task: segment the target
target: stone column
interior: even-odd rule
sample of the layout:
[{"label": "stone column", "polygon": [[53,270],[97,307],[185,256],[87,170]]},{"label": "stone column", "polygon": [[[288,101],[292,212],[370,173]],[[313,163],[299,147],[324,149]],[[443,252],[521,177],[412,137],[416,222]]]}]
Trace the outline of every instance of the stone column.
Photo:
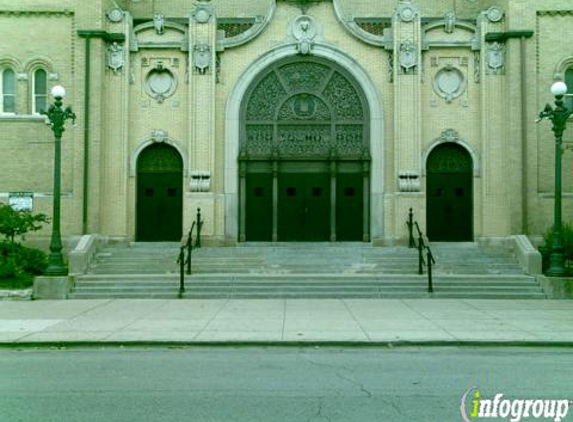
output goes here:
[{"label": "stone column", "polygon": [[[99,163],[101,171],[101,185],[99,198],[101,229],[101,234],[124,237],[128,236],[128,159],[129,117],[130,61],[130,36],[131,16],[126,11],[123,18],[120,22],[109,23],[108,32],[125,34],[125,42],[108,42],[104,43],[105,53],[105,68],[103,88],[104,96],[102,100],[102,138],[101,155]],[[102,88],[94,84],[91,89],[92,94]]]},{"label": "stone column", "polygon": [[337,222],[336,206],[337,204],[337,162],[332,160],[330,164],[331,184],[330,182],[331,188],[330,202],[331,200],[330,209],[330,242],[336,242],[337,238],[336,228]]},{"label": "stone column", "polygon": [[272,241],[277,243],[278,239],[278,206],[279,208],[278,201],[278,165],[279,167],[278,161],[273,161],[273,167],[272,171],[273,176],[272,195],[273,195],[272,199],[273,203],[272,205],[273,209],[272,224]]},{"label": "stone column", "polygon": [[370,161],[364,161],[363,164],[363,214],[363,242],[370,242],[370,194],[369,196],[370,188],[370,167],[371,169]]},{"label": "stone column", "polygon": [[505,29],[501,17],[503,12],[493,15],[490,10],[481,14],[478,21],[482,37],[481,66],[481,126],[482,148],[482,176],[481,209],[477,209],[475,214],[482,217],[482,233],[475,233],[482,236],[502,236],[510,234],[510,212],[509,212],[511,181],[521,177],[516,168],[512,163],[521,157],[511,157],[509,153],[508,138],[508,119],[506,103],[509,96],[506,90],[505,72],[506,48],[505,42],[485,42],[485,34],[492,32],[501,32]]},{"label": "stone column", "polygon": [[217,235],[214,229],[220,225],[215,221],[218,214],[215,209],[216,205],[216,196],[212,193],[215,189],[218,181],[213,180],[215,167],[215,115],[216,97],[215,93],[216,79],[216,17],[210,3],[198,3],[192,8],[189,25],[189,125],[188,146],[191,175],[199,173],[204,177],[203,187],[200,193],[192,193],[184,207],[186,214],[193,215],[191,211],[200,206],[205,217],[205,235],[210,236]]},{"label": "stone column", "polygon": [[[394,161],[393,190],[397,193],[394,212],[395,218],[396,235],[401,237],[406,236],[403,222],[406,217],[408,208],[412,206],[412,195],[401,195],[398,180],[398,175],[404,173],[421,176],[422,122],[422,59],[421,54],[422,40],[420,12],[412,2],[402,1],[398,6],[393,17],[393,71],[394,105],[393,116],[394,122]],[[421,208],[415,211],[420,214],[424,213]]]},{"label": "stone column", "polygon": [[246,242],[246,208],[247,186],[246,177],[247,179],[247,162],[243,160],[240,162],[239,167],[240,184],[239,189],[240,205],[239,214],[240,218],[239,231],[239,242]]}]

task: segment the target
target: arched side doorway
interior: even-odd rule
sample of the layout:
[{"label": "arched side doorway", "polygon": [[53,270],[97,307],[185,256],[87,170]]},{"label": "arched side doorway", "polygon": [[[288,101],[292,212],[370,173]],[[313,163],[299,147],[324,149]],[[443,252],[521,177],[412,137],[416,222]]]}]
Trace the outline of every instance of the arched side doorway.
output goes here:
[{"label": "arched side doorway", "polygon": [[180,241],[182,234],[183,180],[183,163],[180,155],[176,149],[166,144],[162,143],[152,145],[144,149],[139,155],[137,162],[137,194],[136,211],[137,223],[136,240],[141,241]]},{"label": "arched side doorway", "polygon": [[473,241],[473,164],[471,155],[464,147],[456,143],[448,142],[440,145],[433,149],[428,157],[426,166],[427,172],[427,191],[426,195],[427,227],[428,238],[432,241]]},{"label": "arched side doorway", "polygon": [[341,67],[327,60],[315,57],[311,58],[289,57],[270,66],[257,77],[245,95],[241,109],[241,123],[239,165],[240,188],[239,241],[369,241],[370,175],[369,123],[370,119],[367,101],[355,80]]}]

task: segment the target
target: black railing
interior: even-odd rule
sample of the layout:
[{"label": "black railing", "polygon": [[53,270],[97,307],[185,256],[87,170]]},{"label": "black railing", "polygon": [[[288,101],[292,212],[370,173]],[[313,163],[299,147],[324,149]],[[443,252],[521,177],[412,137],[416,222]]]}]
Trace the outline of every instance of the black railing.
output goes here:
[{"label": "black railing", "polygon": [[[418,272],[420,275],[424,274],[424,266],[427,266],[428,282],[428,292],[433,293],[433,277],[432,268],[436,263],[427,238],[421,231],[417,221],[414,221],[412,209],[410,207],[407,223],[409,231],[409,247],[411,248],[416,247],[418,251]],[[416,237],[414,233],[414,228],[416,229],[417,243],[416,242]]]},{"label": "black railing", "polygon": [[[197,210],[197,216],[186,236],[182,240],[179,251],[177,262],[179,265],[180,278],[179,293],[179,298],[182,298],[185,291],[185,273],[191,276],[192,251],[201,247],[201,230],[203,225],[203,221],[201,217],[201,211],[199,207]],[[195,243],[193,244],[193,232],[196,231]]]}]

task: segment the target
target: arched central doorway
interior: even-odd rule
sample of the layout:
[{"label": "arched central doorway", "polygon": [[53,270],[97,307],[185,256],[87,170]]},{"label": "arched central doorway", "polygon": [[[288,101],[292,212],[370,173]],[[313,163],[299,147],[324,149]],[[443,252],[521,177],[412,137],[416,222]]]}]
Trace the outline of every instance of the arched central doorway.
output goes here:
[{"label": "arched central doorway", "polygon": [[427,231],[430,241],[473,241],[473,162],[470,153],[461,145],[449,141],[434,148],[428,157],[427,164]]},{"label": "arched central doorway", "polygon": [[364,95],[356,81],[341,67],[325,59],[292,57],[272,65],[262,72],[249,88],[242,103],[239,163],[240,191],[240,208],[239,241],[369,241],[369,194],[370,172],[369,125],[370,119],[368,105]]},{"label": "arched central doorway", "polygon": [[179,152],[174,148],[166,144],[154,144],[142,150],[137,161],[137,230],[136,237],[138,241],[179,241],[182,235],[183,175],[183,164]]}]

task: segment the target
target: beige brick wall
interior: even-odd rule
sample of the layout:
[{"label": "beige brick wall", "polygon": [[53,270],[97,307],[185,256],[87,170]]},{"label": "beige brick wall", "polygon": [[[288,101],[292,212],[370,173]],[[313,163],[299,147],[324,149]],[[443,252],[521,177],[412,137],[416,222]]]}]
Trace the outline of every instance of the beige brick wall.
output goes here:
[{"label": "beige brick wall", "polygon": [[[548,91],[559,62],[573,56],[569,40],[573,38],[573,5],[567,0],[480,1],[475,3],[450,0],[417,1],[422,17],[438,17],[454,7],[461,18],[475,20],[479,12],[497,4],[506,10],[506,19],[498,24],[484,23],[482,34],[507,30],[535,30],[534,38],[526,40],[525,164],[522,159],[521,80],[521,54],[519,40],[507,41],[507,67],[504,75],[486,75],[483,52],[474,52],[467,48],[433,48],[422,53],[422,74],[406,98],[397,97],[406,87],[399,78],[389,81],[389,51],[363,43],[348,33],[337,20],[331,2],[323,2],[308,9],[323,29],[324,41],[353,58],[369,74],[383,103],[384,117],[385,232],[390,237],[404,237],[407,208],[416,207],[421,224],[425,224],[425,177],[419,194],[398,193],[397,174],[404,167],[421,168],[423,154],[444,129],[455,128],[480,158],[480,175],[474,179],[475,236],[500,236],[522,232],[522,205],[525,201],[530,233],[541,233],[552,223],[554,142],[549,122],[534,124],[537,113],[552,99]],[[224,236],[225,113],[230,93],[247,67],[265,52],[286,41],[288,24],[302,12],[295,6],[279,1],[275,17],[262,34],[247,44],[221,52],[220,81],[213,87],[188,77],[189,52],[178,49],[144,49],[131,53],[125,66],[117,75],[107,68],[107,44],[99,39],[92,40],[90,113],[89,212],[89,231],[120,237],[133,237],[135,226],[135,182],[130,165],[134,152],[148,139],[153,129],[164,129],[188,154],[187,168],[212,171],[212,192],[204,194],[185,193],[185,227],[191,222],[199,205],[206,220],[205,233],[220,238]],[[77,127],[68,126],[63,142],[63,228],[65,235],[81,233],[84,121],[85,40],[75,35],[78,29],[102,29],[129,34],[128,20],[113,26],[104,15],[112,6],[110,1],[56,0],[33,0],[17,2],[0,0],[0,29],[7,34],[0,45],[0,60],[9,57],[19,63],[18,73],[26,73],[26,64],[42,57],[59,77],[48,83],[65,85],[69,94],[65,102],[72,104],[78,115]],[[30,117],[30,80],[18,80],[18,119],[0,116],[0,135],[2,166],[0,170],[0,194],[15,191],[36,191],[35,209],[50,213],[53,153],[52,134],[41,119]],[[142,67],[142,58],[180,63],[170,68],[179,80],[176,93],[161,104],[150,98],[142,87],[148,70]],[[468,91],[450,103],[437,96],[431,82],[442,63],[452,61],[465,75]],[[151,17],[156,12],[171,17],[188,18],[192,6],[186,1],[155,0],[138,3],[119,1],[136,19]],[[271,0],[215,1],[211,3],[220,17],[265,15]],[[340,0],[344,15],[391,17],[398,2]],[[563,156],[564,220],[573,220],[573,150]],[[439,29],[425,35],[429,39],[467,40],[470,34],[459,28],[451,35]],[[401,137],[414,139],[411,149],[400,149]],[[475,77],[474,58],[480,56],[479,82]],[[168,29],[162,40],[183,36]],[[573,143],[573,130],[567,129],[564,141]],[[156,40],[152,29],[140,39]],[[214,48],[212,32],[207,38]],[[183,183],[188,192],[189,177]],[[395,117],[398,104],[401,118]]]}]

